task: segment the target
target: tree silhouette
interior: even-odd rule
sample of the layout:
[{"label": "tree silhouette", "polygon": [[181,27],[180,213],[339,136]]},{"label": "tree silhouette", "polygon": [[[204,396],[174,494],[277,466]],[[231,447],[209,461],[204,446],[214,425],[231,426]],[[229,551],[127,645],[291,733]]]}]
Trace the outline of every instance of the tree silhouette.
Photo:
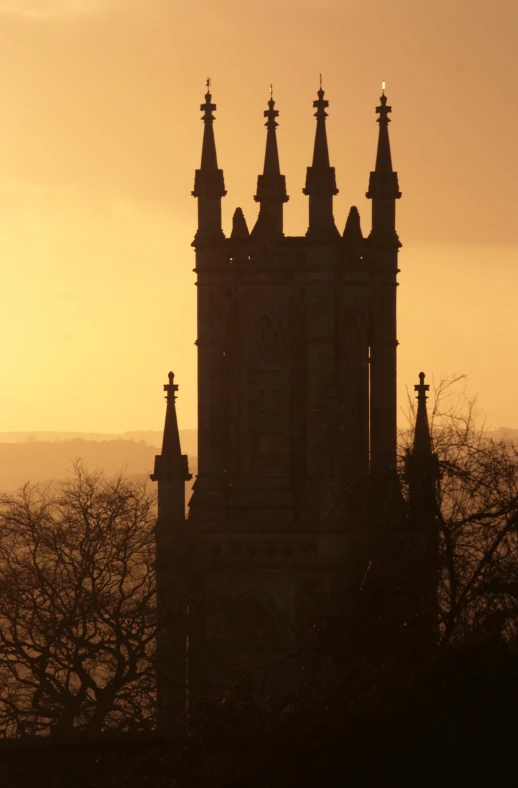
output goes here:
[{"label": "tree silhouette", "polygon": [[154,501],[143,482],[130,481],[120,475],[108,481],[100,472],[90,473],[77,461],[68,480],[47,488],[27,484],[15,495],[0,495],[0,731],[3,736],[50,733],[99,732],[103,730],[139,730],[154,724],[154,642],[156,622],[153,524],[155,519]]}]

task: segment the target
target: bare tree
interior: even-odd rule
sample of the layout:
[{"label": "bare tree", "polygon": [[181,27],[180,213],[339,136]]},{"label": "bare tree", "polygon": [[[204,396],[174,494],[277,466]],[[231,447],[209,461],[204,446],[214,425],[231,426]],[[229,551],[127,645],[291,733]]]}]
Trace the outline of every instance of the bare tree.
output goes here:
[{"label": "bare tree", "polygon": [[[443,644],[490,635],[512,634],[517,612],[516,600],[513,596],[513,585],[518,579],[518,453],[516,445],[504,438],[496,440],[486,433],[483,424],[477,424],[475,402],[466,396],[463,376],[439,382],[436,388],[430,423],[434,450],[438,457],[440,474],[437,490],[437,505],[436,516],[440,533],[441,570],[439,591]],[[408,448],[411,431],[403,436],[403,464]]]},{"label": "bare tree", "polygon": [[155,589],[153,524],[155,519],[154,498],[147,492],[145,482],[127,480],[121,475],[109,480],[98,472],[90,473],[77,461],[68,480],[51,487],[25,485],[16,496],[0,495],[0,736],[47,733],[98,732],[105,729],[136,730],[151,726],[154,716],[154,686]]}]

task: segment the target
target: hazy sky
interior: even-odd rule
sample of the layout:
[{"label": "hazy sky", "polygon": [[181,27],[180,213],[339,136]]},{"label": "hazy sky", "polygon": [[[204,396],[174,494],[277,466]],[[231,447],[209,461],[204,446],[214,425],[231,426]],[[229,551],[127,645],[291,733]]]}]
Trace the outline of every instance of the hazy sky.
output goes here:
[{"label": "hazy sky", "polygon": [[196,204],[190,194],[200,155],[202,127],[199,108],[207,75],[211,75],[217,111],[216,140],[228,192],[223,204],[225,229],[239,204],[251,225],[258,209],[252,199],[264,154],[264,111],[271,81],[280,114],[278,131],[281,163],[291,198],[285,209],[285,232],[303,235],[307,226],[307,198],[302,195],[306,166],[310,164],[314,126],[312,103],[322,71],[329,107],[328,135],[340,193],[334,206],[337,225],[342,229],[350,204],[359,206],[364,232],[370,228],[370,203],[364,197],[375,156],[376,134],[375,111],[383,78],[393,110],[391,132],[393,159],[404,195],[398,206],[398,228],[401,240],[399,304],[399,375],[401,400],[421,369],[437,378],[456,372],[470,375],[470,387],[492,426],[518,426],[518,238],[517,52],[518,6],[515,0],[438,0],[430,4],[419,0],[264,0],[256,4],[239,0],[0,0],[0,119],[0,328],[3,339],[0,430],[70,430],[115,431],[161,428],[164,412],[162,385],[172,368],[180,384],[179,411],[182,427],[196,426],[196,388],[194,255],[190,245],[195,230]]}]

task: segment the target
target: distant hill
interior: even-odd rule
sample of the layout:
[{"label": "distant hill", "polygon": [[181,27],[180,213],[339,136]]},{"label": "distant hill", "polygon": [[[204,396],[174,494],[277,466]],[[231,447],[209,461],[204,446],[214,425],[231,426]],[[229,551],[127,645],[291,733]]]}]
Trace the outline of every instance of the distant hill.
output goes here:
[{"label": "distant hill", "polygon": [[[69,441],[75,439],[79,439],[90,442],[100,442],[117,440],[138,442],[143,441],[152,446],[160,448],[162,444],[162,431],[144,431],[128,431],[122,434],[114,433],[69,432],[49,431],[0,432],[0,443],[13,443],[58,442]],[[197,455],[197,430],[193,429],[180,430],[180,434],[183,452],[192,455]]]},{"label": "distant hill", "polygon": [[[82,458],[89,469],[102,469],[106,475],[111,476],[122,470],[126,474],[132,476],[148,475],[153,471],[155,455],[160,451],[162,435],[157,432],[142,432],[126,433],[125,438],[102,435],[95,435],[93,440],[82,437],[67,438],[67,433],[40,433],[0,433],[0,492],[11,492],[16,490],[26,482],[36,483],[64,479],[69,471],[75,459]],[[190,471],[195,474],[197,469],[196,446],[196,430],[191,430],[185,437],[182,433],[182,448],[189,456]],[[130,440],[129,435],[136,436]]]},{"label": "distant hill", "polygon": [[[70,470],[74,459],[82,458],[90,469],[101,469],[109,476],[121,471],[130,476],[149,476],[154,466],[154,457],[161,450],[162,433],[158,431],[130,431],[123,434],[48,432],[0,432],[0,492],[13,492],[28,481],[33,483],[64,479]],[[197,430],[184,430],[180,432],[183,453],[188,454],[190,471],[195,475],[197,471]],[[518,444],[518,429],[501,427],[497,430],[488,431],[487,435],[497,440],[506,438]],[[190,484],[186,493],[187,501],[190,494]]]}]

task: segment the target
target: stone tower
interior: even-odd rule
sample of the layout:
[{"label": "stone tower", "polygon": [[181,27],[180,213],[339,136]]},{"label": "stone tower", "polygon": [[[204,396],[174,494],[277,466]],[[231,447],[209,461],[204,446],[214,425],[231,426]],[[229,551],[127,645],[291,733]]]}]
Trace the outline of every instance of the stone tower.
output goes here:
[{"label": "stone tower", "polygon": [[[222,692],[243,672],[261,676],[276,660],[299,649],[314,615],[312,594],[323,578],[340,573],[355,579],[361,569],[353,549],[347,519],[330,516],[334,501],[368,476],[382,483],[396,478],[396,284],[399,243],[395,221],[395,202],[401,196],[392,166],[388,129],[390,108],[384,93],[377,108],[379,131],[375,170],[371,172],[367,197],[372,200],[372,229],[364,238],[357,209],[351,208],[342,235],[336,227],[332,199],[337,193],[335,171],[330,162],[326,131],[327,101],[321,86],[314,102],[316,127],[313,156],[303,192],[309,197],[309,221],[306,235],[288,237],[283,234],[283,210],[288,198],[277,145],[277,112],[272,95],[265,112],[266,142],[264,166],[257,182],[258,219],[250,232],[241,209],[236,209],[229,238],[222,231],[221,202],[226,193],[223,172],[218,166],[214,133],[214,106],[209,86],[202,108],[204,127],[201,164],[195,175],[194,195],[198,202],[198,228],[195,236],[198,312],[198,471],[187,521],[182,518],[180,486],[189,473],[176,436],[166,442],[154,474],[159,484],[160,515],[157,529],[162,605],[161,661],[166,675],[175,674],[162,692],[162,715],[175,716],[185,708],[186,694],[193,700]],[[175,473],[168,471],[167,451],[176,455]],[[168,415],[173,407],[169,385]]]}]

